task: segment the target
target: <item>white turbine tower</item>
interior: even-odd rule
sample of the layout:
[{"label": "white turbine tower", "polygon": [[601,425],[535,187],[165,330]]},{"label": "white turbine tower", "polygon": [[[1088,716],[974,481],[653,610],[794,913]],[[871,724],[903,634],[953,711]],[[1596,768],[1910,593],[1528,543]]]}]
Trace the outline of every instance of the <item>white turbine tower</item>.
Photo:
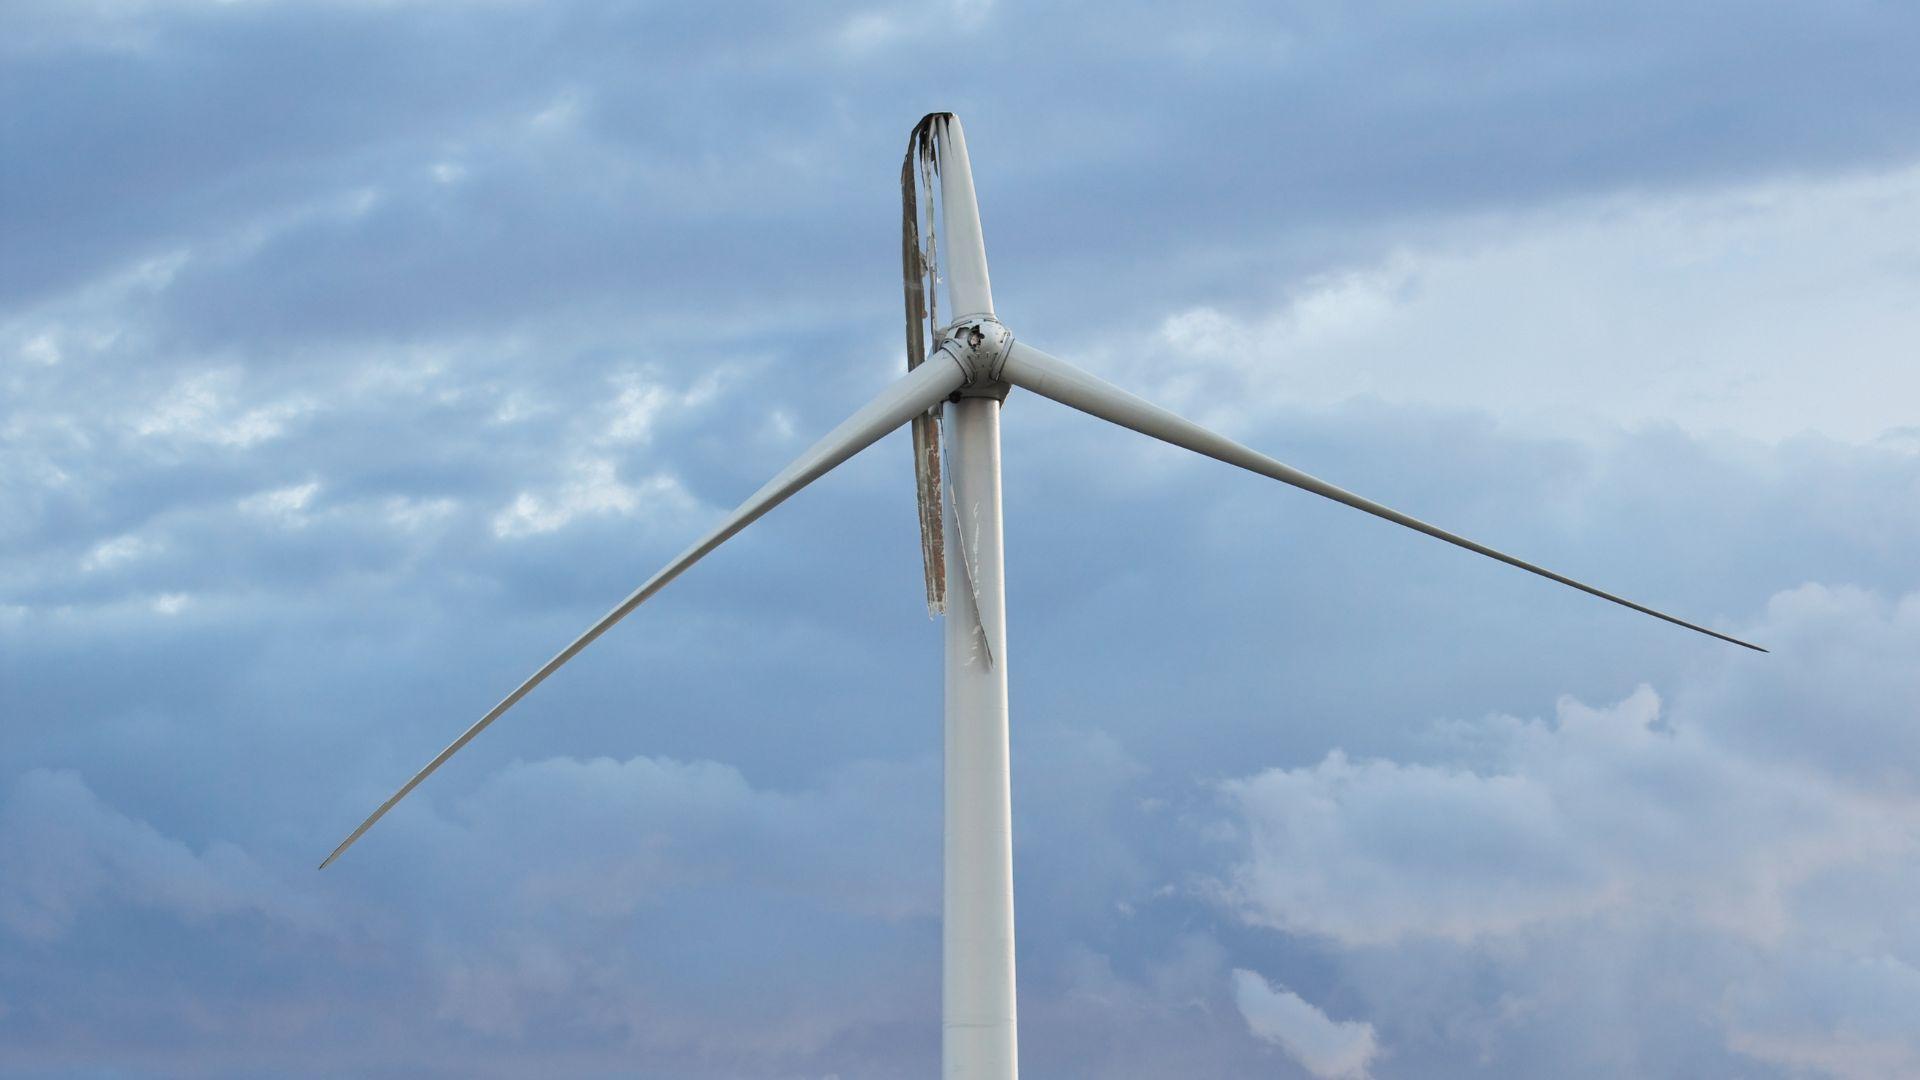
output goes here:
[{"label": "white turbine tower", "polygon": [[[943,1025],[943,1072],[946,1077],[1012,1079],[1017,1073],[1006,634],[1001,507],[999,409],[1010,387],[1019,387],[1121,426],[1277,480],[1667,622],[1759,652],[1760,647],[1612,594],[1434,526],[1320,480],[1171,413],[1020,341],[996,319],[966,143],[957,117],[937,112],[915,127],[902,171],[909,372],[827,435],[534,673],[395,792],[327,857],[323,870],[444,762],[570,659],[701,558],[788,497],[898,427],[912,421],[929,606],[945,613]],[[938,196],[947,293],[955,317],[928,342],[923,328],[937,324],[933,197]],[[928,206],[922,243],[919,188],[923,184]]]}]

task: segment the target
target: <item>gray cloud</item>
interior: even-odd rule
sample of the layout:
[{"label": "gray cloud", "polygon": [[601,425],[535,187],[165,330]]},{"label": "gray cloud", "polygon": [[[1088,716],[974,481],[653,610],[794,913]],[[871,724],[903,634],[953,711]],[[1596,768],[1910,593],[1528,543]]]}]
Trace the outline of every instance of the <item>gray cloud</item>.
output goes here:
[{"label": "gray cloud", "polygon": [[1336,753],[1312,769],[1272,771],[1226,785],[1225,794],[1246,820],[1252,856],[1238,871],[1230,894],[1248,916],[1294,932],[1326,934],[1351,944],[1387,944],[1411,935],[1470,940],[1488,934],[1516,934],[1538,924],[1602,917],[1623,904],[1692,912],[1704,925],[1760,941],[1781,933],[1785,898],[1813,875],[1909,850],[1920,822],[1791,770],[1741,761],[1689,726],[1670,727],[1652,690],[1644,688],[1613,708],[1595,709],[1565,699],[1552,725],[1493,717],[1482,726],[1447,732],[1486,757],[1485,772],[1442,765],[1353,762]]},{"label": "gray cloud", "polygon": [[[1145,302],[1266,299],[1272,278],[1247,272],[1255,252],[1279,244],[1282,266],[1324,266],[1332,251],[1380,244],[1379,223],[1628,187],[1717,183],[1731,176],[1890,163],[1909,156],[1914,78],[1899,47],[1905,16],[1883,10],[1855,20],[1712,6],[1677,19],[1663,6],[1435,14],[1413,7],[1365,18],[1306,6],[1221,8],[1199,23],[1142,5],[1095,29],[1068,15],[990,7],[952,27],[979,54],[984,84],[924,77],[857,42],[927,32],[918,10],[879,8],[797,14],[765,6],[726,25],[626,5],[295,5],[233,9],[151,4],[71,13],[71,5],[27,5],[11,18],[38,46],[9,58],[9,96],[34,105],[9,128],[10,158],[49,164],[9,176],[9,234],[23,238],[0,280],[17,303],[165,251],[193,252],[168,314],[172,335],[202,343],[420,332],[434,325],[485,326],[561,306],[601,313],[827,309],[887,317],[894,252],[884,206],[901,139],[900,102],[958,102],[993,139],[981,163],[1012,293],[1080,325]],[[1107,283],[1099,305],[1053,286],[1095,272]],[[804,268],[761,257],[770,240],[808,255]],[[1112,259],[1116,242],[1148,256],[1136,272]]]},{"label": "gray cloud", "polygon": [[72,933],[87,909],[116,903],[151,907],[182,918],[203,921],[240,913],[263,914],[301,931],[323,928],[322,913],[264,870],[236,845],[215,842],[199,853],[102,803],[76,773],[36,768],[16,781],[0,813],[0,925],[32,944],[54,942]]},{"label": "gray cloud", "polygon": [[[1270,771],[1223,785],[1233,824],[1221,841],[1240,852],[1221,898],[1251,922],[1339,943],[1348,982],[1363,985],[1386,1041],[1436,1023],[1458,1032],[1482,1030],[1495,1057],[1525,1043],[1527,1029],[1562,1030],[1576,1009],[1603,1008],[1599,1027],[1614,1031],[1603,1001],[1632,987],[1668,985],[1654,996],[1719,1036],[1726,1052],[1824,1076],[1902,1075],[1914,1061],[1911,938],[1899,903],[1920,866],[1920,818],[1908,793],[1883,794],[1878,778],[1765,744],[1725,742],[1754,728],[1807,728],[1821,719],[1799,700],[1765,692],[1778,679],[1818,686],[1817,698],[1847,699],[1860,670],[1833,671],[1819,650],[1785,646],[1772,663],[1706,680],[1717,690],[1744,684],[1750,694],[1677,694],[1693,705],[1666,710],[1648,687],[1608,709],[1562,700],[1553,723],[1500,717],[1442,724],[1429,762],[1352,761],[1336,753],[1313,767]],[[1798,641],[1839,617],[1852,640],[1892,646],[1908,631],[1889,614],[1905,608],[1853,591],[1810,586],[1775,598],[1763,627],[1784,641]],[[1670,1021],[1622,1048],[1596,1044],[1569,1050],[1565,1071],[1603,1076],[1633,1061],[1671,1060]],[[1390,983],[1413,969],[1455,984],[1490,964],[1504,992],[1495,999],[1420,1000]],[[1911,711],[1912,697],[1883,692],[1866,716],[1838,719],[1873,729]],[[1446,1074],[1444,1051],[1407,1045],[1433,1074]]]},{"label": "gray cloud", "polygon": [[[1263,972],[1322,1014],[1376,1033],[1375,1075],[1887,1073],[1911,1066],[1911,656],[1920,459],[1900,413],[1915,155],[1911,16],[1887,9],[1503,9],[1117,8],[1101,21],[1003,5],[738,10],[725,20],[636,5],[31,3],[0,14],[0,233],[0,858],[0,1063],[31,1074],[895,1076],[926,1072],[937,1053],[938,627],[924,620],[903,442],[888,440],[728,545],[526,702],[325,876],[311,866],[376,801],[523,674],[899,369],[894,171],[906,127],[924,108],[957,107],[969,121],[1001,304],[1020,333],[1361,492],[1777,648],[1748,658],[1016,395],[1006,412],[1024,1061],[1036,1076],[1246,1075],[1294,1067],[1249,1028],[1232,972]],[[969,64],[902,62],[945,29]]]},{"label": "gray cloud", "polygon": [[1920,674],[1908,660],[1920,653],[1920,594],[1892,598],[1869,590],[1809,585],[1771,598],[1761,625],[1776,632],[1782,652],[1793,655],[1788,663],[1764,665],[1739,677],[1725,671],[1694,689],[1680,705],[1686,716],[1698,716],[1727,741],[1756,756],[1818,768],[1844,782],[1897,799],[1915,794],[1915,762],[1920,760]]}]

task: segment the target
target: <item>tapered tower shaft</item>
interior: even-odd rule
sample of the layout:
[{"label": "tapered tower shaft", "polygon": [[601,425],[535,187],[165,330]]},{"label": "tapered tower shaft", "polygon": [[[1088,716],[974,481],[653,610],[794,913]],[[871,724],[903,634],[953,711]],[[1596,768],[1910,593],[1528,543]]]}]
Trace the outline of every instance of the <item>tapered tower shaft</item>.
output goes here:
[{"label": "tapered tower shaft", "polygon": [[[948,458],[944,539],[946,572],[944,765],[943,1074],[949,1080],[1013,1080],[1017,1066],[1006,636],[999,423],[1004,387],[980,381],[963,389],[945,406],[943,426]],[[936,117],[949,299],[956,317],[991,315],[993,308],[984,245],[964,133],[957,117]]]},{"label": "tapered tower shaft", "polygon": [[951,1080],[1010,1080],[1017,1075],[1015,981],[1006,637],[999,424],[1000,403],[995,397],[963,397],[944,407],[950,469],[946,523],[948,612],[945,621],[943,1029],[943,1075]]}]

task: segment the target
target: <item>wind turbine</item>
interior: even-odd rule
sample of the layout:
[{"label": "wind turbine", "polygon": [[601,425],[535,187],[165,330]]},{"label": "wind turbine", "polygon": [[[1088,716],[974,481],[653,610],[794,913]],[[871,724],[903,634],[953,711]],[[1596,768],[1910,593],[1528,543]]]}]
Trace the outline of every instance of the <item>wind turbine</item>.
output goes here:
[{"label": "wind turbine", "polygon": [[[929,610],[945,613],[943,1009],[943,1075],[952,1078],[1013,1078],[1017,1073],[1006,634],[999,423],[1001,402],[1015,386],[1116,424],[1273,479],[1678,626],[1756,651],[1762,647],[1653,609],[1475,542],[1330,484],[1160,408],[1017,339],[995,316],[967,147],[958,117],[935,112],[915,126],[903,167],[903,255],[908,323],[908,372],[823,438],[529,677],[389,797],[325,859],[323,870],[435,770],[569,660],[704,556],[796,492],[895,429],[912,423]],[[937,325],[938,250],[944,246],[948,301],[956,317],[928,339],[926,329]],[[921,188],[927,205],[922,239]]]}]

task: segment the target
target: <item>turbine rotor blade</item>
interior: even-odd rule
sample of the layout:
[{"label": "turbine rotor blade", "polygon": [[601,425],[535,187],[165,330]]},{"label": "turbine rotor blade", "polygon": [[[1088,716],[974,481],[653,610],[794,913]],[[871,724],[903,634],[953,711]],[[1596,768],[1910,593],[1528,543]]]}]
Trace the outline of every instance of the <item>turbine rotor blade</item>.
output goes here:
[{"label": "turbine rotor blade", "polygon": [[951,113],[934,116],[942,213],[944,220],[948,291],[955,319],[993,313],[993,308],[982,229],[964,133],[959,119]]},{"label": "turbine rotor blade", "polygon": [[1277,461],[1133,395],[1015,339],[997,377],[1078,410],[1138,432],[1279,481],[1622,606],[1717,639],[1760,652],[1768,651],[1760,646],[1653,609],[1486,546],[1357,495]]},{"label": "turbine rotor blade", "polygon": [[[937,162],[934,127],[942,114],[928,114],[911,131],[901,170],[903,283],[908,371],[918,367],[939,344],[934,339],[939,327],[937,305],[938,263],[937,229],[934,218],[934,172]],[[926,601],[930,618],[946,610],[942,490],[941,409],[937,407],[912,420],[912,440]],[[921,205],[924,200],[926,212],[923,242]]]},{"label": "turbine rotor blade", "polygon": [[965,373],[951,358],[941,353],[897,381],[796,459],[702,538],[647,581],[549,661],[450,744],[381,805],[320,864],[321,870],[333,862],[430,774],[554,672],[688,568],[791,495],[948,396],[965,382]]}]

